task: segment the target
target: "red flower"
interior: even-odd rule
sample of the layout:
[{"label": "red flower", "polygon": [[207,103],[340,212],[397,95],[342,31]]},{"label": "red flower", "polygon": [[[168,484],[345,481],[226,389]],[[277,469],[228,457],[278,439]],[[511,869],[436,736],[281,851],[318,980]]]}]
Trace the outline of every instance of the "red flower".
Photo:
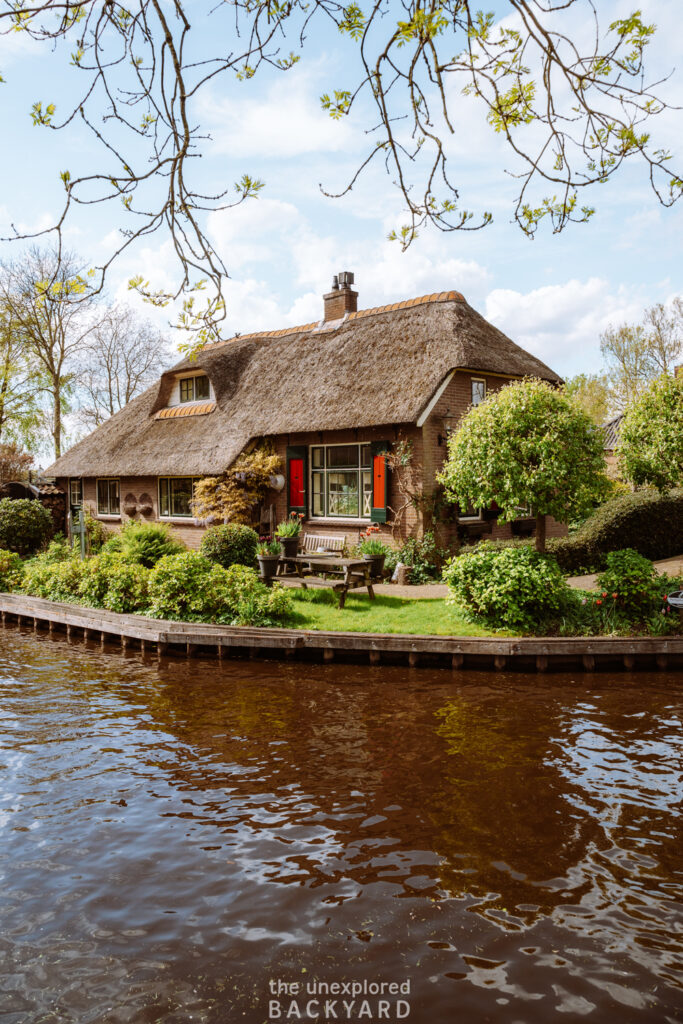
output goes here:
[{"label": "red flower", "polygon": [[608,596],[607,593],[608,592],[603,592],[602,597],[605,598]]},{"label": "red flower", "polygon": [[616,592],[612,594],[613,599],[615,599],[619,596],[618,595]]},{"label": "red flower", "polygon": [[601,605],[602,604],[602,600],[601,599],[597,599],[596,602],[597,605]]}]

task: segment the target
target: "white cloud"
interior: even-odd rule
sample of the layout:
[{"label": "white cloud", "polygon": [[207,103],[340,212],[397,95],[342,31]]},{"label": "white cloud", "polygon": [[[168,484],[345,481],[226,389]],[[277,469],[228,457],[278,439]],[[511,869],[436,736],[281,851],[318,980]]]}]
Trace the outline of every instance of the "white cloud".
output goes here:
[{"label": "white cloud", "polygon": [[346,119],[334,120],[320,107],[319,96],[324,89],[319,84],[319,65],[308,69],[295,69],[280,76],[264,91],[254,95],[255,85],[253,80],[243,84],[244,96],[236,89],[231,99],[220,99],[215,96],[203,98],[199,106],[200,120],[209,127],[212,139],[212,152],[237,157],[263,157],[274,160],[293,158],[307,154],[345,151],[356,146],[356,135]]},{"label": "white cloud", "polygon": [[640,321],[645,301],[629,289],[620,287],[613,291],[608,280],[594,277],[584,281],[573,279],[561,284],[550,285],[524,293],[507,289],[496,289],[489,293],[485,307],[485,316],[520,345],[547,362],[552,368],[563,374],[598,370],[600,366],[599,336],[611,324]]}]

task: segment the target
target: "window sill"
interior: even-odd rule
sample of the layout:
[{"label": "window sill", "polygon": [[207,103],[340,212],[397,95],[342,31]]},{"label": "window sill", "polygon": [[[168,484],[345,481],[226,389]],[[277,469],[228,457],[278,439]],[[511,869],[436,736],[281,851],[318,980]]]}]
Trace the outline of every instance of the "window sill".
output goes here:
[{"label": "window sill", "polygon": [[365,527],[372,523],[369,518],[365,519],[336,517],[311,517],[304,521],[304,526],[311,526],[317,524],[326,526],[333,525],[343,525],[360,526]]},{"label": "window sill", "polygon": [[184,525],[188,525],[200,528],[200,524],[196,522],[195,517],[190,516],[186,517],[180,516],[159,516],[159,521],[171,524]]},{"label": "window sill", "polygon": [[96,517],[98,520],[113,521],[117,521],[121,519],[121,513],[113,514],[97,513]]}]

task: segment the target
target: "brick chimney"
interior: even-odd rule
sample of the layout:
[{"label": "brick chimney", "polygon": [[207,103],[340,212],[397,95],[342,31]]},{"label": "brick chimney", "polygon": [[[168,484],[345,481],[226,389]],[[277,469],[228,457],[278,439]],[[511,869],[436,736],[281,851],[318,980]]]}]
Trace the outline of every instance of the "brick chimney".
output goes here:
[{"label": "brick chimney", "polygon": [[341,272],[333,278],[332,290],[323,296],[324,302],[324,321],[331,321],[341,319],[348,313],[356,312],[358,293],[350,288],[354,281],[354,274],[350,272]]}]

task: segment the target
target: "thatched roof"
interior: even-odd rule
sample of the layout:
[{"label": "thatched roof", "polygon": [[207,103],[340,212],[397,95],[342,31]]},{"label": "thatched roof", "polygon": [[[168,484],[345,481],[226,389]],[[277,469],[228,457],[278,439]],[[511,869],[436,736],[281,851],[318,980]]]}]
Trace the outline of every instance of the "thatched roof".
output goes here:
[{"label": "thatched roof", "polygon": [[[55,476],[203,475],[225,470],[250,441],[259,436],[415,422],[448,372],[456,368],[518,376],[535,376],[555,382],[561,379],[546,365],[522,349],[470,307],[458,292],[447,292],[352,314],[343,320],[242,336],[203,348],[194,362],[182,361],[162,376],[160,382],[138,397],[54,463],[47,472]],[[216,407],[204,415],[161,417],[154,415],[167,405],[176,372],[196,368],[208,373],[216,394]]]},{"label": "thatched roof", "polygon": [[619,415],[601,426],[604,436],[603,448],[608,451],[614,451],[618,445],[621,426],[624,417],[623,413]]}]

